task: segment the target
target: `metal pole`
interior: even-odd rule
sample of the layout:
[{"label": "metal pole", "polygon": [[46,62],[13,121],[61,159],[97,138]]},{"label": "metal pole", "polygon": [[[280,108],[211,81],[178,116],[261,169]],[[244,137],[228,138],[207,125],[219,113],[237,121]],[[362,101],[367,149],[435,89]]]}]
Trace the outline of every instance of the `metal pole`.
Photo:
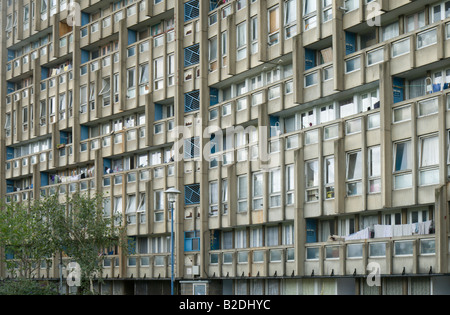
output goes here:
[{"label": "metal pole", "polygon": [[173,231],[174,227],[173,226],[174,224],[173,209],[174,211],[173,206],[174,202],[172,200],[171,205],[171,295],[174,295],[174,242]]}]

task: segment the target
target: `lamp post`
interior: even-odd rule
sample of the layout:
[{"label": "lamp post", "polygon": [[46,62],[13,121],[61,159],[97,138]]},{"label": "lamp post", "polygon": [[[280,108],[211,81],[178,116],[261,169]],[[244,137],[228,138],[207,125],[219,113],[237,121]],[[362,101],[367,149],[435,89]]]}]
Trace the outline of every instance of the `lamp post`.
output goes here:
[{"label": "lamp post", "polygon": [[165,191],[163,192],[167,195],[169,204],[170,204],[171,214],[171,295],[175,294],[174,293],[174,240],[174,217],[173,213],[174,207],[174,203],[176,202],[177,196],[182,193],[178,190],[172,187]]}]

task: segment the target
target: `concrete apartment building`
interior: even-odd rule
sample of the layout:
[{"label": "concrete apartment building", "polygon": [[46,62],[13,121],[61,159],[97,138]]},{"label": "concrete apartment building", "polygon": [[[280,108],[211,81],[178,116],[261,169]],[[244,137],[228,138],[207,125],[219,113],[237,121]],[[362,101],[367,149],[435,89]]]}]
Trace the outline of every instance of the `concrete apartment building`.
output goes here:
[{"label": "concrete apartment building", "polygon": [[[113,249],[104,264],[105,283],[98,288],[102,294],[161,294],[170,292],[171,265],[171,218],[165,190],[172,187],[182,191],[174,205],[175,283],[178,294],[449,294],[449,233],[450,97],[450,1],[370,0],[119,0],[58,0],[2,0],[0,142],[0,196],[11,202],[23,202],[55,193],[104,193],[104,216],[120,213],[137,250],[129,255]],[[49,265],[42,265],[36,277],[59,279],[58,260]],[[1,277],[7,276],[6,269],[0,268]]]}]

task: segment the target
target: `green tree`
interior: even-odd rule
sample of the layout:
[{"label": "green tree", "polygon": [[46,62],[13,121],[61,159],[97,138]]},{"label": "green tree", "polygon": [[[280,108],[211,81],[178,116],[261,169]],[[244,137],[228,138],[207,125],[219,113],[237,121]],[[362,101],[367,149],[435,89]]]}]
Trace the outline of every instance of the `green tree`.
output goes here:
[{"label": "green tree", "polygon": [[103,198],[100,194],[92,197],[87,197],[82,194],[77,193],[68,196],[65,204],[59,203],[57,195],[51,197],[44,200],[42,206],[47,209],[52,209],[51,228],[53,235],[53,241],[56,245],[59,251],[63,252],[75,262],[79,264],[81,271],[81,293],[94,293],[93,283],[94,277],[102,279],[102,263],[105,257],[104,252],[110,248],[118,247],[127,248],[126,229],[121,225],[115,225],[113,221],[118,221],[113,218],[103,216]]},{"label": "green tree", "polygon": [[6,255],[2,257],[2,262],[4,262],[8,271],[13,277],[24,278],[31,278],[40,267],[41,262],[50,260],[55,250],[54,244],[51,242],[52,234],[50,223],[47,219],[48,217],[48,211],[44,208],[37,201],[30,204],[22,203],[16,203],[2,204],[0,214],[0,246],[5,249]]},{"label": "green tree", "polygon": [[[81,272],[81,287],[79,291],[83,294],[94,294],[93,281],[95,277],[102,281],[102,263],[105,257],[104,252],[111,248],[120,247],[124,248],[124,253],[127,253],[128,244],[126,236],[126,228],[120,224],[120,218],[104,217],[103,212],[103,198],[100,194],[89,197],[83,194],[76,193],[65,197],[62,203],[58,194],[36,200],[29,203],[16,203],[0,204],[0,247],[5,248],[5,254],[2,260],[13,277],[21,280],[33,278],[42,261],[49,261],[53,258],[61,257],[63,253],[80,266]],[[37,290],[40,286],[33,286],[27,281],[11,281],[2,283],[4,292],[51,292]],[[24,290],[18,290],[22,285]]]}]

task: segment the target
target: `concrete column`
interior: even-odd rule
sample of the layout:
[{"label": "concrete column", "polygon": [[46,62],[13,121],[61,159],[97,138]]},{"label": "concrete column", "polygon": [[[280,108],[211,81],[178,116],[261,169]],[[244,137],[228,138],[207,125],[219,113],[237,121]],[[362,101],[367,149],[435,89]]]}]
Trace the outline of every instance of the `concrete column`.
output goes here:
[{"label": "concrete column", "polygon": [[382,207],[390,207],[392,202],[392,155],[391,127],[392,115],[393,93],[392,82],[392,78],[390,74],[390,62],[385,62],[380,65],[379,75],[380,79],[379,81],[380,97],[380,123],[381,143],[380,147],[381,157],[381,187]]},{"label": "concrete column", "polygon": [[345,67],[344,63],[345,51],[345,33],[343,27],[343,11],[339,8],[343,6],[343,0],[337,0],[333,2],[332,12],[333,16],[332,24],[333,23],[332,41],[333,53],[334,85],[334,89],[340,91],[344,90],[344,79]]},{"label": "concrete column", "polygon": [[448,273],[448,208],[448,204],[447,187],[444,185],[436,189],[435,194],[435,238],[436,246],[435,244],[436,260],[436,273]]}]

